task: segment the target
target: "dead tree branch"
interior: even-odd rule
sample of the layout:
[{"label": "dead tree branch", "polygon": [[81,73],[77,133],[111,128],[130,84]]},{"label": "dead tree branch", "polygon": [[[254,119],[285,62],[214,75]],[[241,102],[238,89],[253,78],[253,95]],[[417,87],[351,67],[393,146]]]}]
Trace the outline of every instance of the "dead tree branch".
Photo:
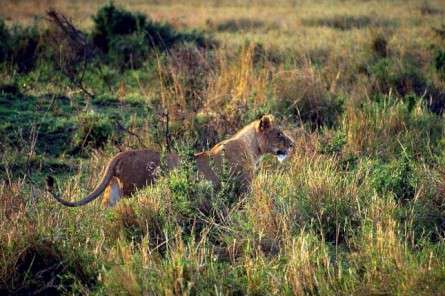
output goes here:
[{"label": "dead tree branch", "polygon": [[[51,36],[53,40],[54,52],[60,56],[57,59],[58,65],[64,74],[69,78],[72,83],[82,90],[85,94],[93,99],[94,95],[83,86],[83,81],[88,64],[95,54],[95,47],[90,43],[85,35],[79,30],[62,14],[51,8],[47,13],[47,21],[57,30]],[[78,65],[82,67],[79,69]]]},{"label": "dead tree branch", "polygon": [[130,135],[135,137],[138,141],[140,146],[146,148],[147,148],[144,144],[140,136],[137,134],[133,132],[124,126],[119,120],[115,120],[115,122],[118,128],[121,130],[126,132]]}]

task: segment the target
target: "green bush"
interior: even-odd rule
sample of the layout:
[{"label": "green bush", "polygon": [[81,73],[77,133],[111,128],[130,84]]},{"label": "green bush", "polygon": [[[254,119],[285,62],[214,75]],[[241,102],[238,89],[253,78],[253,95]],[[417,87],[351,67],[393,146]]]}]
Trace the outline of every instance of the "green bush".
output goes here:
[{"label": "green bush", "polygon": [[136,32],[129,35],[118,36],[112,39],[110,43],[110,49],[108,55],[112,64],[121,69],[128,67],[133,68],[137,68],[141,67],[143,62],[146,58],[150,50],[149,44],[145,41],[143,32]]},{"label": "green bush", "polygon": [[416,191],[418,180],[412,158],[404,151],[401,158],[386,164],[378,163],[374,166],[371,181],[374,188],[379,194],[383,195],[387,193],[393,193],[395,197],[398,201],[405,201],[413,198]]},{"label": "green bush", "polygon": [[3,20],[4,19],[0,19],[0,62],[2,62],[6,61],[6,60],[9,55],[11,50],[9,42],[10,42],[10,34]]},{"label": "green bush", "polygon": [[97,14],[93,18],[95,25],[92,35],[94,45],[96,46],[104,52],[108,52],[110,48],[110,44],[116,36],[130,35],[138,31],[142,31],[146,23],[146,20],[144,16],[138,13],[135,14],[115,7],[111,2],[98,10]]},{"label": "green bush", "polygon": [[188,42],[194,43],[198,46],[204,46],[210,43],[204,38],[203,34],[197,31],[183,32],[176,31],[171,25],[164,23],[156,22],[139,13],[130,12],[116,6],[111,2],[98,10],[97,14],[93,18],[95,24],[92,34],[92,40],[94,45],[104,54],[108,57],[110,63],[116,63],[121,68],[139,68],[153,50],[166,50],[172,47],[174,44]]},{"label": "green bush", "polygon": [[322,139],[320,143],[320,152],[324,154],[337,154],[341,152],[344,146],[347,142],[346,135],[342,132],[338,132],[331,137],[327,139]]},{"label": "green bush", "polygon": [[41,43],[40,41],[41,35],[36,26],[23,27],[16,25],[10,29],[6,26],[3,20],[0,20],[0,62],[9,62],[16,68],[19,73],[26,73],[32,70],[36,66],[36,62],[39,55],[39,47],[41,47]]},{"label": "green bush", "polygon": [[[93,18],[94,26],[90,37],[91,43],[98,51],[101,58],[109,64],[121,70],[128,68],[139,68],[153,51],[163,51],[168,50],[176,44],[192,43],[199,47],[214,46],[214,42],[204,36],[202,32],[195,30],[176,31],[169,23],[156,22],[139,13],[134,13],[115,6],[113,3],[109,3],[98,10]],[[59,27],[54,30],[46,30],[38,29],[36,25],[25,27],[17,25],[11,28],[7,27],[4,21],[0,19],[0,63],[9,62],[21,73],[26,73],[34,69],[38,58],[49,60],[54,63],[61,63],[57,67],[69,72],[69,76],[78,71],[79,58],[83,58],[84,48],[74,43]],[[62,46],[64,51],[59,51]]]}]

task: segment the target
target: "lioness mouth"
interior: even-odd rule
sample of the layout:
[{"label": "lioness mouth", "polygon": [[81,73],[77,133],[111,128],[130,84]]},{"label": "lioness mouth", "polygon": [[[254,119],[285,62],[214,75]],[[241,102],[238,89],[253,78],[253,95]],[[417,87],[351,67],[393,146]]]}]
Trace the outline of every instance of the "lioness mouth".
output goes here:
[{"label": "lioness mouth", "polygon": [[277,159],[281,162],[286,159],[288,155],[287,151],[281,150],[279,150],[275,152]]}]

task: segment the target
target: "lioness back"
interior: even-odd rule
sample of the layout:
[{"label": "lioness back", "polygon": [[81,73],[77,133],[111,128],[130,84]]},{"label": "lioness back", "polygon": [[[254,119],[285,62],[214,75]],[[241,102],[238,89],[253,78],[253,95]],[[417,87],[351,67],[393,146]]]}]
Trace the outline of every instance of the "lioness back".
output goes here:
[{"label": "lioness back", "polygon": [[115,156],[119,159],[114,168],[114,176],[118,178],[122,184],[122,191],[124,195],[130,195],[137,189],[147,185],[151,184],[155,181],[157,172],[155,171],[159,168],[161,159],[160,157],[160,153],[156,151],[144,149],[145,150],[135,150],[122,152]]}]

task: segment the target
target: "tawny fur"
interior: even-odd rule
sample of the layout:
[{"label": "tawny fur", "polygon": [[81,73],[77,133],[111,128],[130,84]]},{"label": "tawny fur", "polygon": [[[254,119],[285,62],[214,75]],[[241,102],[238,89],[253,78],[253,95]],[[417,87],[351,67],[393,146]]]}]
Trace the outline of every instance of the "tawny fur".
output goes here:
[{"label": "tawny fur", "polygon": [[[266,154],[271,154],[285,158],[293,148],[293,140],[277,127],[276,128],[272,115],[266,115],[246,126],[233,136],[217,144],[210,150],[195,154],[197,169],[201,176],[212,182],[215,187],[219,186],[219,176],[223,168],[223,162],[227,165],[233,174],[238,176],[245,188],[249,188],[257,166],[262,156]],[[112,206],[123,196],[129,196],[138,189],[154,183],[160,173],[161,163],[161,154],[156,151],[144,149],[128,151],[119,153],[109,161],[101,181],[93,191],[85,198],[77,202],[69,202],[53,194],[54,198],[63,204],[71,207],[84,205],[95,199],[103,193],[103,198],[102,202],[104,206]],[[166,171],[176,168],[181,161],[176,153],[165,154],[165,163],[163,167]]]}]

